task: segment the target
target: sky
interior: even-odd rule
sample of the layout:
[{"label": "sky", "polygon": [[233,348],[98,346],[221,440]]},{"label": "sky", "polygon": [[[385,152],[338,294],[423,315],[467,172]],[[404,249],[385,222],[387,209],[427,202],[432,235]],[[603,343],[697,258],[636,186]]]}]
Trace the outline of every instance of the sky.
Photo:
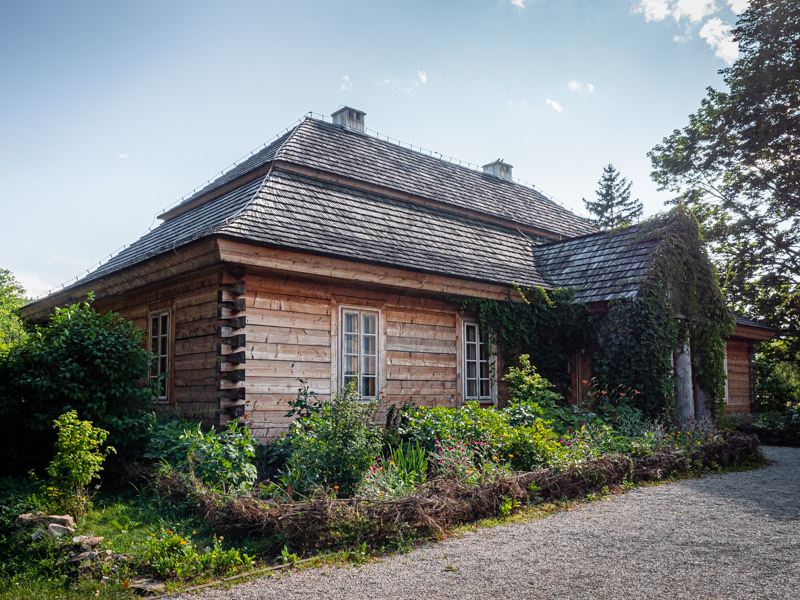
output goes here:
[{"label": "sky", "polygon": [[610,162],[632,183],[632,194],[643,202],[646,216],[660,212],[671,196],[652,183],[647,152],[696,112],[708,86],[723,87],[720,71],[736,60],[737,48],[729,32],[748,0],[374,0],[352,1],[139,0],[93,1],[0,0],[0,205],[2,212],[0,267],[11,271],[33,297],[74,279],[157,224],[155,215],[309,113],[328,115],[344,104],[365,111],[368,130],[481,166],[500,157],[514,166],[512,173],[577,213],[584,214],[582,198],[593,199],[603,167]]}]

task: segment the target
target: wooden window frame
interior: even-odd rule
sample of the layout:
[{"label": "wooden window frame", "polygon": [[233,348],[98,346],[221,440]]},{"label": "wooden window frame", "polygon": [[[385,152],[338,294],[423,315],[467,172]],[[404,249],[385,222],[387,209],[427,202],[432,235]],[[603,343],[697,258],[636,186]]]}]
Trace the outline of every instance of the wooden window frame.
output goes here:
[{"label": "wooden window frame", "polygon": [[[382,314],[379,308],[364,306],[338,305],[337,338],[336,342],[338,370],[336,387],[340,392],[345,386],[345,379],[352,376],[345,372],[346,356],[357,356],[358,367],[356,388],[358,393],[365,398],[379,398],[382,387],[382,379],[384,372],[382,361]],[[362,394],[362,381],[367,377],[362,372],[363,356],[373,356],[375,360],[375,373],[372,377],[375,381],[375,393],[371,395]],[[358,335],[357,344],[357,354],[345,354],[345,337],[348,333]],[[358,315],[358,332],[346,332],[345,327],[345,317],[347,313]],[[375,315],[375,326],[374,333],[366,334],[363,331],[363,315]],[[362,352],[363,348],[363,338],[366,336],[374,337],[375,341],[374,354],[366,355]]]},{"label": "wooden window frame", "polygon": [[723,364],[725,376],[724,395],[724,404],[728,405],[730,400],[729,387],[728,362],[727,350],[727,346],[724,350],[724,359]]},{"label": "wooden window frame", "polygon": [[[461,322],[461,345],[462,390],[464,402],[473,401],[496,404],[497,398],[496,375],[496,354],[489,345],[488,341],[483,339],[483,333],[478,321],[466,319]],[[477,345],[474,362],[468,359],[467,345],[473,343]],[[469,370],[468,365],[471,361],[476,363],[476,372],[477,378],[468,378]],[[476,381],[479,394],[471,396],[468,393],[470,381]],[[476,342],[468,341],[467,331],[469,327],[474,327],[476,332]],[[487,381],[489,395],[480,394],[481,381]],[[483,361],[487,364],[487,377],[480,377],[480,365]],[[486,346],[486,361],[480,360],[480,346]]]},{"label": "wooden window frame", "polygon": [[[156,357],[155,364],[150,368],[149,381],[164,376],[163,388],[164,394],[156,396],[159,403],[168,403],[170,394],[170,373],[172,366],[173,328],[172,310],[168,308],[159,310],[151,310],[148,315],[147,327],[148,343],[148,348]],[[158,334],[153,336],[153,319],[158,319]],[[163,332],[162,320],[166,317],[166,332]],[[161,358],[165,358],[165,369],[161,368]],[[154,348],[154,339],[158,340],[159,348]],[[162,348],[164,340],[167,348]]]}]

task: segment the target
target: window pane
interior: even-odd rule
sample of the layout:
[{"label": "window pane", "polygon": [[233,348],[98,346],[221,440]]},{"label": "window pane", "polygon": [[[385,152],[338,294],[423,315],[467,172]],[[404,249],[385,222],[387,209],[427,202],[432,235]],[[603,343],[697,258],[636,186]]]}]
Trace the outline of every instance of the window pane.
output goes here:
[{"label": "window pane", "polygon": [[160,374],[163,374],[167,372],[167,358],[166,356],[162,356],[159,363],[160,371],[159,369]]},{"label": "window pane", "polygon": [[347,333],[358,333],[358,314],[356,313],[346,312],[344,315],[344,331]]},{"label": "window pane", "polygon": [[489,381],[484,379],[485,380],[481,380],[481,397],[485,398],[490,396],[489,389]]},{"label": "window pane", "polygon": [[168,316],[166,315],[162,315],[161,318],[161,334],[163,335],[167,335],[168,321]]},{"label": "window pane", "polygon": [[159,389],[158,393],[160,397],[165,397],[166,395],[166,382],[163,378],[159,381],[158,388]]},{"label": "window pane", "polygon": [[362,350],[363,354],[368,355],[376,355],[377,347],[377,340],[376,336],[370,336],[364,335],[362,339]]},{"label": "window pane", "polygon": [[477,366],[475,362],[468,362],[466,366],[467,366],[467,378],[470,379],[476,379],[477,377]]},{"label": "window pane", "polygon": [[478,383],[474,380],[468,380],[467,383],[467,398],[475,398],[476,396],[476,383]]},{"label": "window pane", "polygon": [[366,357],[362,357],[362,369],[360,373],[363,376],[376,376],[376,357]]},{"label": "window pane", "polygon": [[466,351],[467,355],[466,357],[468,361],[475,361],[476,359],[476,345],[471,343],[468,343],[466,347]]},{"label": "window pane", "polygon": [[483,342],[479,344],[480,352],[480,359],[484,361],[488,359],[487,355],[486,346]]},{"label": "window pane", "polygon": [[153,317],[151,321],[151,336],[157,336],[158,334],[158,317]]},{"label": "window pane", "polygon": [[466,339],[468,342],[472,342],[476,341],[476,329],[477,329],[475,325],[467,325],[465,329],[466,329]]},{"label": "window pane", "polygon": [[375,334],[377,329],[377,320],[376,315],[373,314],[369,315],[363,315],[363,334]]},{"label": "window pane", "polygon": [[346,386],[348,385],[356,379],[355,376],[345,376],[344,379],[344,386]]},{"label": "window pane", "polygon": [[361,381],[361,395],[367,397],[374,397],[376,394],[376,378],[372,377],[364,377]]},{"label": "window pane", "polygon": [[481,365],[480,370],[480,377],[483,379],[489,379],[489,367],[488,362],[481,362],[480,365]]},{"label": "window pane", "polygon": [[343,351],[346,354],[358,355],[358,334],[345,334]]},{"label": "window pane", "polygon": [[348,376],[354,375],[357,373],[358,365],[358,356],[343,356],[343,371],[347,377]]}]

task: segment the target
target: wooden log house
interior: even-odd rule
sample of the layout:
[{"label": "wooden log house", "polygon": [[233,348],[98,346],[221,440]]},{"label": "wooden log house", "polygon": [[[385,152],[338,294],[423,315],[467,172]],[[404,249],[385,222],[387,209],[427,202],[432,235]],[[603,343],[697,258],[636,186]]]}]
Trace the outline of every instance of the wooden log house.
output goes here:
[{"label": "wooden log house", "polygon": [[[182,414],[218,424],[244,416],[259,439],[273,438],[287,427],[287,402],[295,397],[301,377],[321,396],[329,395],[353,379],[364,396],[385,395],[391,402],[457,406],[469,399],[495,404],[503,392],[492,378],[491,360],[476,322],[448,300],[457,297],[507,298],[514,286],[575,287],[577,300],[600,306],[615,297],[636,295],[636,278],[645,272],[649,246],[633,242],[631,231],[606,233],[530,188],[512,181],[510,165],[497,161],[476,170],[366,134],[364,113],[345,106],[332,115],[332,122],[309,117],[159,217],[164,222],[78,282],[22,308],[23,317],[42,322],[54,307],[78,301],[93,290],[97,310],[114,310],[146,330],[149,347],[159,359],[151,376],[163,379],[159,402],[176,407]],[[729,345],[730,408],[745,411],[752,401],[752,343],[767,334],[757,323],[743,322]]]}]

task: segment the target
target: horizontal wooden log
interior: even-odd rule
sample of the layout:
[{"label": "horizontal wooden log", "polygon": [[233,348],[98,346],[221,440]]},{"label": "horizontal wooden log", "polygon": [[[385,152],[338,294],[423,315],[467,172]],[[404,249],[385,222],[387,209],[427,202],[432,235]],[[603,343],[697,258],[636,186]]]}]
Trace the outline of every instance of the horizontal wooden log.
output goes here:
[{"label": "horizontal wooden log", "polygon": [[[223,380],[231,382],[241,382],[246,380],[245,369],[234,369],[232,370],[226,370],[217,372],[216,376],[218,380]],[[218,362],[218,368],[220,365]]]},{"label": "horizontal wooden log", "polygon": [[228,400],[245,400],[246,396],[246,391],[244,387],[238,387],[234,388],[215,390],[214,395],[219,398],[224,398]]}]

